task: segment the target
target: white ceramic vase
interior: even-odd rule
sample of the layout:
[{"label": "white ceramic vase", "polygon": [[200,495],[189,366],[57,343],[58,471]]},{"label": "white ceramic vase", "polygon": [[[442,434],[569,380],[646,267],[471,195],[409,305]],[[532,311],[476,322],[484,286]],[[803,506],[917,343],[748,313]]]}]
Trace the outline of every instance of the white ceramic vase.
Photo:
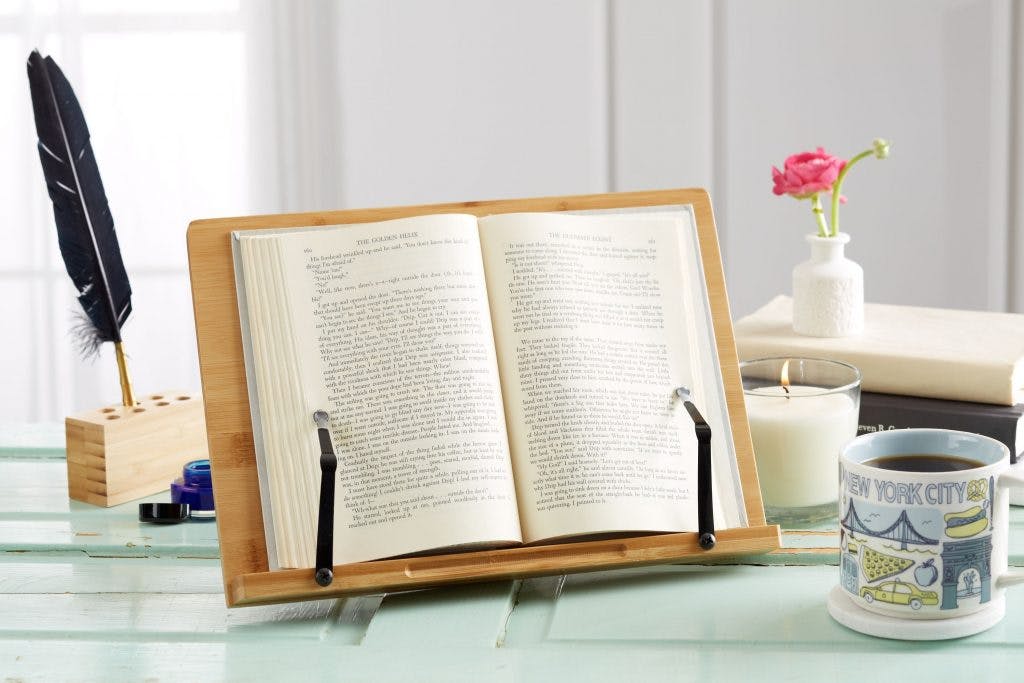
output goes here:
[{"label": "white ceramic vase", "polygon": [[805,236],[811,250],[811,258],[795,267],[792,273],[793,301],[793,329],[798,334],[820,337],[842,337],[858,335],[863,332],[864,322],[863,306],[864,302],[863,273],[862,267],[844,256],[844,247],[850,240],[850,235],[840,232],[836,237],[824,238],[814,234]]}]

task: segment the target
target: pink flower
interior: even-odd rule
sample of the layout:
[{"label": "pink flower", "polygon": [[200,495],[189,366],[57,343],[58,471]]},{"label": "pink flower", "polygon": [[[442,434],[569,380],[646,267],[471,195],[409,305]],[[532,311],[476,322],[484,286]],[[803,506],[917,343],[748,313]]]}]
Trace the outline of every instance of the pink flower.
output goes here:
[{"label": "pink flower", "polygon": [[[872,155],[879,159],[885,159],[889,156],[890,145],[887,140],[879,138],[873,141],[872,147],[859,153],[847,161],[828,154],[820,147],[814,152],[806,152],[790,156],[785,160],[783,172],[772,166],[773,190],[774,195],[789,195],[797,199],[810,199],[812,212],[818,225],[818,237],[835,237],[839,234],[839,206],[847,201],[840,193],[845,177],[853,166],[862,159]],[[824,192],[831,194],[831,227],[825,217],[820,195]]]},{"label": "pink flower", "polygon": [[798,199],[804,199],[821,192],[830,192],[840,172],[847,162],[844,160],[826,153],[820,146],[815,152],[806,152],[793,155],[785,160],[783,172],[773,166],[772,173],[774,184],[773,193],[777,195],[788,194]]}]

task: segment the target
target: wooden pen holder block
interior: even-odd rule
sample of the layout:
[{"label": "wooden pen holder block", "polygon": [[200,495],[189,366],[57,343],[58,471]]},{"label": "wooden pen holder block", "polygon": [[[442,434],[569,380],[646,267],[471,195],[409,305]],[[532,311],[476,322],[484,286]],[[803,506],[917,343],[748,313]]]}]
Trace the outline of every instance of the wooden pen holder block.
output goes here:
[{"label": "wooden pen holder block", "polygon": [[171,481],[181,475],[184,464],[192,460],[208,457],[203,399],[200,395],[178,392],[168,392],[145,396],[134,407],[110,406],[69,417],[65,419],[68,486],[70,498],[91,504],[108,507],[169,489]]}]

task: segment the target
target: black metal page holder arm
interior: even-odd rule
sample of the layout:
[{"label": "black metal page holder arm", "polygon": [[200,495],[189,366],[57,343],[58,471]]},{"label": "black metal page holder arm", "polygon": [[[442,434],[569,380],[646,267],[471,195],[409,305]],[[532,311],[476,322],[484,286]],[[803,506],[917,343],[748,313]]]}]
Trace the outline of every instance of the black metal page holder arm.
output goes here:
[{"label": "black metal page holder arm", "polygon": [[698,509],[698,531],[699,545],[705,550],[713,549],[717,541],[715,536],[712,487],[711,428],[691,400],[691,393],[688,388],[682,386],[675,389],[676,395],[683,403],[694,424],[698,447],[698,469],[697,473],[698,483],[697,501]]},{"label": "black metal page holder arm", "polygon": [[313,415],[314,422],[316,423],[320,448],[321,483],[317,535],[315,581],[321,586],[329,586],[333,580],[333,540],[335,485],[335,475],[337,468],[337,458],[334,452],[329,429],[329,414],[323,410],[317,410]]}]

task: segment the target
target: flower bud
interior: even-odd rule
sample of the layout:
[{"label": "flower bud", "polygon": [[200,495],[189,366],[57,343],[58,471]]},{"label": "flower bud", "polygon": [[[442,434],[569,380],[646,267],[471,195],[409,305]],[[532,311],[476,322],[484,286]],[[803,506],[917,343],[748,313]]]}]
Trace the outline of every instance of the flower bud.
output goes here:
[{"label": "flower bud", "polygon": [[890,144],[887,140],[880,138],[876,138],[873,142],[873,152],[877,159],[884,159],[888,157]]}]

